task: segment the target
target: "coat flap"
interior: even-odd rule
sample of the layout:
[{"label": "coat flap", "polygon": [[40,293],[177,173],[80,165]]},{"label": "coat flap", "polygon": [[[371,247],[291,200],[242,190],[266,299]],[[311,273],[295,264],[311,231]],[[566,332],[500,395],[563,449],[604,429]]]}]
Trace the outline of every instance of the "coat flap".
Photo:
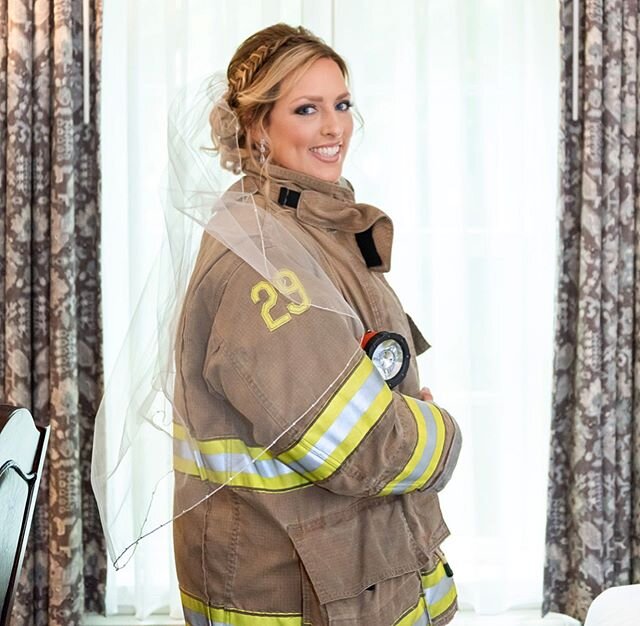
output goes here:
[{"label": "coat flap", "polygon": [[[288,528],[289,535],[312,583],[321,604],[355,596],[377,583],[408,573],[417,571],[429,561],[430,546],[418,545],[403,509],[403,499],[391,497],[379,498],[375,497],[362,500],[348,509],[320,517]],[[442,536],[426,538],[422,536],[421,541],[435,544]],[[438,524],[442,521],[438,515]]]},{"label": "coat flap", "polygon": [[405,314],[408,321],[411,332],[412,339],[416,350],[416,355],[420,355],[422,354],[431,347],[409,314]]}]

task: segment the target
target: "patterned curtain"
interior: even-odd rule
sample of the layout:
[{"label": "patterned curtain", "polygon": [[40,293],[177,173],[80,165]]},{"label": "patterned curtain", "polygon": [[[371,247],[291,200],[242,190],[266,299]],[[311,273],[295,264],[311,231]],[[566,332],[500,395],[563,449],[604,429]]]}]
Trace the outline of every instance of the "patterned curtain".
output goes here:
[{"label": "patterned curtain", "polygon": [[[105,580],[105,557],[102,533],[90,485],[90,463],[94,417],[102,391],[99,240],[100,230],[98,138],[99,71],[102,10],[101,0],[90,0],[90,49],[83,47],[83,0],[0,0],[0,291],[0,392],[2,401],[29,408],[37,420],[50,423],[52,428],[47,463],[36,507],[32,533],[12,617],[12,626],[78,625],[85,610],[102,611]],[[90,117],[85,124],[83,113],[83,54],[90,55],[89,88]]]},{"label": "patterned curtain", "polygon": [[640,145],[638,141],[638,106],[639,0],[590,0],[580,2],[579,119],[572,120],[573,0],[561,0],[561,55],[560,202],[560,248],[555,347],[552,430],[543,610],[567,613],[583,621],[591,600],[607,587],[640,582],[640,361],[640,240],[639,197]]}]

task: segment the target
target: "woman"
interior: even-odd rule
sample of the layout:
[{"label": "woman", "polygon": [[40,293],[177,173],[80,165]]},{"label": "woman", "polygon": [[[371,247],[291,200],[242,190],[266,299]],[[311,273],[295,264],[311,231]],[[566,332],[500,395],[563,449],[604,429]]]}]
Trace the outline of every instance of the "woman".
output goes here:
[{"label": "woman", "polygon": [[[448,533],[439,508],[437,492],[448,482],[461,446],[458,428],[446,411],[434,405],[427,389],[420,390],[414,355],[428,347],[383,277],[390,264],[392,224],[380,209],[355,202],[352,188],[341,175],[353,128],[347,68],[339,55],[307,30],[279,24],[255,33],[240,46],[228,67],[228,91],[211,113],[212,136],[224,166],[245,175],[233,189],[250,194],[268,217],[292,235],[321,267],[324,278],[291,264],[280,268],[271,283],[243,258],[205,234],[183,306],[176,344],[176,412],[183,417],[184,428],[176,427],[176,437],[198,447],[197,459],[182,457],[178,444],[174,466],[183,483],[176,491],[176,511],[182,511],[213,483],[227,483],[199,505],[174,521],[175,552],[185,615],[188,624],[322,625],[327,624],[446,624],[456,611],[455,586],[439,546]],[[362,328],[397,332],[407,339],[411,356],[406,378],[392,391],[359,345]],[[359,322],[315,303],[323,282],[330,281],[359,318]],[[247,471],[221,471],[220,462],[241,456],[255,461]],[[238,120],[238,136],[229,137],[229,114]]]}]

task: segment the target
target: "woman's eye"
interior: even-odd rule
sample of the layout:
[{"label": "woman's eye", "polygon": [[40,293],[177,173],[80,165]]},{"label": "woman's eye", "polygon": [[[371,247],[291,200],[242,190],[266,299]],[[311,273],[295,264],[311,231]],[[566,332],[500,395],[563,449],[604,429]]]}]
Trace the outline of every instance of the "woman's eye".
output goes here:
[{"label": "woman's eye", "polygon": [[353,102],[349,101],[350,100],[346,100],[341,102],[336,105],[339,111],[347,111],[351,108],[353,107]]},{"label": "woman's eye", "polygon": [[295,113],[301,115],[308,115],[314,112],[316,108],[312,105],[306,104],[308,105],[303,105],[299,107],[295,110]]}]

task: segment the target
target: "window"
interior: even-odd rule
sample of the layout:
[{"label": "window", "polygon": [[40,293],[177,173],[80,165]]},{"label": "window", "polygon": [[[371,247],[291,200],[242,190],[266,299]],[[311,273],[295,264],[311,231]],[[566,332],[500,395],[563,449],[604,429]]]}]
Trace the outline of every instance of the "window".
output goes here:
[{"label": "window", "polygon": [[[354,99],[366,123],[355,136],[344,173],[355,186],[358,201],[378,205],[395,220],[394,260],[389,280],[433,347],[420,360],[422,380],[461,423],[465,440],[457,472],[441,498],[452,536],[444,545],[456,574],[462,603],[484,612],[540,604],[545,518],[548,434],[550,417],[555,247],[558,72],[557,3],[534,0],[438,0],[395,3],[379,0],[341,2],[225,0],[111,2],[105,3],[103,67],[103,258],[106,367],[109,371],[148,270],[163,226],[160,193],[166,150],[164,135],[168,104],[183,84],[225,67],[238,44],[251,33],[274,22],[303,23],[335,46],[351,65]],[[110,577],[110,610],[133,604],[141,615],[167,606],[174,584],[168,575],[172,568],[167,536],[159,540],[163,551],[140,549],[131,568]]]}]

